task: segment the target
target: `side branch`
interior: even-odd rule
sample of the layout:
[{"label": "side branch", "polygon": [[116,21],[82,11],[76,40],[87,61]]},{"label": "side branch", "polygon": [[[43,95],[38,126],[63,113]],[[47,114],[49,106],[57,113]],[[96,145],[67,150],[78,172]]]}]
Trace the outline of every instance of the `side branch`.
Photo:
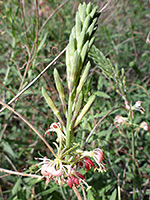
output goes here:
[{"label": "side branch", "polygon": [[102,121],[112,112],[120,108],[125,108],[123,106],[119,106],[115,108],[114,108],[111,110],[101,118],[92,130],[88,136],[82,148],[83,150],[84,148],[90,137],[91,137],[95,130]]},{"label": "side branch", "polygon": [[[0,172],[4,172],[10,174],[24,176],[28,176],[28,177],[41,179],[42,177],[43,176],[32,174],[28,174],[20,172],[16,172],[14,171],[1,168],[0,167]],[[0,176],[0,178],[1,178],[1,177]]]}]

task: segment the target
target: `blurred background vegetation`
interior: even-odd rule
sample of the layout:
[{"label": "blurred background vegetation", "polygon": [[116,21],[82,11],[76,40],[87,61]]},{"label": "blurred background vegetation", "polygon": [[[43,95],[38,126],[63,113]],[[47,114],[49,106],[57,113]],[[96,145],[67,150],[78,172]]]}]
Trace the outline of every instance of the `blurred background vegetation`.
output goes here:
[{"label": "blurred background vegetation", "polygon": [[[74,25],[74,20],[76,11],[80,2],[85,2],[77,0],[66,2],[60,9],[56,10],[63,2],[59,0],[48,0],[38,1],[38,9],[34,0],[6,0],[0,2],[0,99],[7,103],[26,86],[66,47],[71,29]],[[110,59],[114,66],[117,65],[119,70],[124,67],[127,81],[127,94],[130,102],[143,101],[142,105],[145,109],[144,116],[136,112],[135,123],[139,124],[144,120],[150,125],[150,52],[150,45],[146,41],[149,32],[150,12],[150,0],[113,0],[101,15],[98,24],[95,43],[96,47],[102,51],[106,57]],[[132,181],[133,183],[131,148],[131,135],[127,128],[119,130],[114,125],[114,119],[117,114],[126,115],[123,111],[119,110],[114,112],[105,119],[97,129],[86,148],[88,149],[100,147],[104,150],[107,169],[106,173],[93,173],[92,169],[86,175],[86,181],[94,187],[88,192],[87,197],[90,200],[105,200],[109,199],[113,200],[118,199],[118,189],[120,186],[121,192],[121,200],[132,199]],[[0,167],[16,171],[34,172],[34,164],[36,164],[34,157],[51,156],[43,143],[37,136],[23,121],[6,109],[0,113]],[[57,120],[41,95],[41,87],[44,85],[59,109],[61,109],[61,103],[59,100],[53,78],[53,72],[54,66],[51,66],[46,73],[14,102],[12,103],[12,107],[21,114],[43,135],[50,125]],[[108,79],[103,75],[101,70],[93,63],[84,93],[88,98],[89,90],[91,93],[98,91],[102,92],[93,105],[90,111],[84,119],[82,124],[77,128],[76,142],[81,141],[83,133],[87,136],[101,117],[103,117],[110,109],[124,104],[123,100],[113,89]],[[57,199],[64,199],[61,189],[51,181],[48,186],[45,186],[45,181],[38,181],[34,179],[21,177],[12,175],[4,177],[1,172],[0,187],[0,199],[21,199]],[[136,137],[136,175],[137,199],[144,200],[148,200],[150,196],[149,171],[150,173],[150,137],[149,133],[143,130],[138,130]],[[64,53],[59,60],[54,64],[59,71],[67,92],[66,78],[65,55]],[[76,199],[73,192],[66,185],[63,192],[67,200],[72,199]],[[107,2],[106,0],[92,0],[93,4],[98,6],[100,10]],[[46,140],[51,144],[55,140],[55,136],[50,135]],[[54,12],[55,12],[44,27],[42,26],[48,18]],[[37,18],[37,9],[39,15]]]}]

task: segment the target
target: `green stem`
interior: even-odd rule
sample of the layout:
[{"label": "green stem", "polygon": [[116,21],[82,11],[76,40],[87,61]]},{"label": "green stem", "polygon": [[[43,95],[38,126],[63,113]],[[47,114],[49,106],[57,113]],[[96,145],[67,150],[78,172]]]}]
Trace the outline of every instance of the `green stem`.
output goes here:
[{"label": "green stem", "polygon": [[64,200],[68,200],[67,199],[65,195],[67,194],[65,194],[61,183],[60,186],[60,188],[62,196]]},{"label": "green stem", "polygon": [[71,146],[71,130],[72,132],[71,128],[71,124],[72,114],[72,109],[73,103],[71,97],[72,97],[72,93],[70,93],[69,98],[68,106],[67,121],[66,136],[66,149],[69,149]]},{"label": "green stem", "polygon": [[132,163],[133,177],[133,200],[137,199],[136,198],[136,178],[135,180],[136,176],[136,170],[135,155],[135,138],[134,134],[133,123],[132,112],[130,112],[131,127],[132,131]]},{"label": "green stem", "polygon": [[83,131],[82,136],[81,143],[80,147],[81,145],[81,149],[83,147],[85,139],[85,131]]}]

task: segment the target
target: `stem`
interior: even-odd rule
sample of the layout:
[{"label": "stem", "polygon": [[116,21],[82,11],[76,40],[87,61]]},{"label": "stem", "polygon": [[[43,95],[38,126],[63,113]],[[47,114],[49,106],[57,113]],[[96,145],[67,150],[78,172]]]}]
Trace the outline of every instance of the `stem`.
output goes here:
[{"label": "stem", "polygon": [[121,200],[121,196],[120,183],[120,174],[118,174],[118,200]]},{"label": "stem", "polygon": [[83,131],[82,136],[81,143],[80,147],[82,148],[84,144],[85,136],[85,131]]},{"label": "stem", "polygon": [[64,200],[67,200],[63,189],[62,184],[60,184],[60,188],[62,196]]},{"label": "stem", "polygon": [[88,136],[85,142],[82,147],[83,150],[85,146],[89,139],[93,134],[96,129],[103,120],[112,112],[120,108],[125,108],[123,106],[119,106],[115,108],[114,108],[111,110],[101,118],[98,122],[94,127],[93,129]]},{"label": "stem", "polygon": [[20,172],[16,172],[14,171],[1,168],[0,167],[0,172],[4,172],[9,174],[10,175],[11,174],[23,176],[28,176],[29,177],[41,179],[42,177],[43,176],[33,174],[29,174]]},{"label": "stem", "polygon": [[137,199],[136,198],[136,178],[135,180],[136,176],[136,170],[135,155],[135,139],[133,125],[132,111],[131,110],[130,115],[131,126],[132,132],[132,163],[133,177],[133,200]]},{"label": "stem", "polygon": [[78,199],[79,200],[83,200],[78,190],[75,185],[73,185],[73,189]]},{"label": "stem", "polygon": [[71,99],[72,95],[72,93],[70,93],[69,98],[68,108],[67,119],[67,123],[66,138],[66,147],[68,150],[71,146],[71,123],[72,113],[72,109],[73,103]]}]

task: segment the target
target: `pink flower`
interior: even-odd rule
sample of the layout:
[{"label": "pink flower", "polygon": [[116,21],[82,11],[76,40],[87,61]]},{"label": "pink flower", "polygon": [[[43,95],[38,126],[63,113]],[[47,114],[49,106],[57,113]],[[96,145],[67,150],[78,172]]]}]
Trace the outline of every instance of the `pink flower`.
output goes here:
[{"label": "pink flower", "polygon": [[41,0],[39,3],[39,6],[42,6],[44,3],[45,2]]},{"label": "pink flower", "polygon": [[102,161],[104,157],[104,152],[99,148],[96,149],[92,152],[94,153],[93,158],[95,158],[95,159],[98,163],[102,163]]},{"label": "pink flower", "polygon": [[119,124],[120,125],[127,121],[127,118],[120,116],[122,115],[117,115],[115,118],[114,124]]},{"label": "pink flower", "polygon": [[59,142],[59,141],[64,139],[65,137],[65,136],[62,131],[61,129],[61,125],[58,121],[58,123],[54,122],[56,123],[52,123],[50,126],[50,130],[49,128],[45,133],[45,135],[50,132],[53,131],[51,132],[56,132],[57,133],[57,137],[56,141]]},{"label": "pink flower", "polygon": [[41,174],[44,176],[51,176],[49,172],[47,171],[49,164],[43,164],[41,168]]},{"label": "pink flower", "polygon": [[130,107],[127,101],[123,102],[125,103],[125,108],[128,110],[130,110]]},{"label": "pink flower", "polygon": [[125,124],[127,124],[127,120],[129,120],[125,117],[120,116],[122,115],[117,115],[115,118],[114,123],[116,128],[117,128],[122,125]]},{"label": "pink flower", "polygon": [[149,128],[148,124],[144,121],[140,124],[140,128],[142,128],[146,131],[150,130],[149,129]]},{"label": "pink flower", "polygon": [[137,101],[133,107],[131,108],[134,110],[136,110],[142,113],[143,115],[145,110],[142,106],[141,107],[142,101]]},{"label": "pink flower", "polygon": [[59,167],[61,167],[57,170],[56,171],[57,163],[54,164],[53,165],[51,164],[49,165],[46,170],[51,176],[53,176],[57,177],[62,176],[63,172],[62,171],[62,163],[60,163]]},{"label": "pink flower", "polygon": [[102,163],[102,162],[104,158],[104,153],[100,148],[96,148],[98,149],[93,150],[93,158],[98,165],[99,167],[98,171],[102,171],[100,172],[105,171],[106,171],[105,168],[105,167]]}]

